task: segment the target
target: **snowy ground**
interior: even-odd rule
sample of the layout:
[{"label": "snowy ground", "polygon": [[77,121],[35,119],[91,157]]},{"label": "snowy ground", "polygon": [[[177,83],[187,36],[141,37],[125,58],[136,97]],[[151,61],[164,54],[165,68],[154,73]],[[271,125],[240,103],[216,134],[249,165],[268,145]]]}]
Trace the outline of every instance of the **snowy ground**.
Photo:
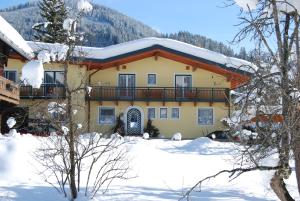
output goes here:
[{"label": "snowy ground", "polygon": [[[112,185],[110,190],[104,195],[100,194],[93,200],[136,201],[151,200],[155,201],[170,200],[178,200],[183,192],[200,179],[223,169],[228,169],[232,168],[232,156],[231,154],[234,150],[234,145],[230,143],[213,142],[206,138],[197,139],[193,141],[189,140],[181,141],[157,140],[144,140],[140,138],[132,138],[128,145],[129,153],[132,160],[131,166],[132,168],[131,175],[136,177],[129,180],[116,182]],[[63,196],[58,194],[54,188],[43,182],[43,178],[36,173],[39,166],[32,158],[32,153],[35,152],[40,142],[37,138],[29,135],[27,136],[12,138],[0,137],[0,201],[63,201],[67,200]],[[202,192],[193,193],[191,200],[200,200],[215,201],[222,200],[239,201],[243,200],[252,201],[277,200],[268,184],[270,174],[258,172],[253,172],[243,175],[234,181],[228,182],[228,175],[224,175],[205,183],[202,188]],[[288,188],[294,196],[297,196],[295,177],[294,172],[288,182]],[[300,200],[298,196],[295,200]],[[87,200],[83,198],[78,200]]]}]

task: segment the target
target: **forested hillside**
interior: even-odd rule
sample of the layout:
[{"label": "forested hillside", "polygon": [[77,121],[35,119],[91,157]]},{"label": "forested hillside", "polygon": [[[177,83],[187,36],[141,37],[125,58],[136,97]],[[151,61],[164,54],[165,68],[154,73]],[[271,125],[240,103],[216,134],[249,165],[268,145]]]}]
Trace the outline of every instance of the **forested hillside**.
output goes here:
[{"label": "forested hillside", "polygon": [[[82,20],[80,28],[81,28],[83,32],[87,33],[85,45],[89,46],[100,47],[111,45],[145,37],[165,37],[174,39],[189,43],[197,46],[209,49],[213,51],[219,52],[229,56],[234,56],[234,51],[228,46],[220,42],[216,41],[204,36],[192,34],[185,31],[181,31],[177,33],[165,34],[159,33],[150,27],[117,11],[101,5],[94,5],[93,11],[85,16]],[[34,31],[33,31],[32,27],[35,23],[44,22],[39,13],[39,9],[36,3],[27,3],[25,4],[19,5],[6,9],[0,10],[0,15],[2,16],[17,29],[26,40],[33,40]]]}]

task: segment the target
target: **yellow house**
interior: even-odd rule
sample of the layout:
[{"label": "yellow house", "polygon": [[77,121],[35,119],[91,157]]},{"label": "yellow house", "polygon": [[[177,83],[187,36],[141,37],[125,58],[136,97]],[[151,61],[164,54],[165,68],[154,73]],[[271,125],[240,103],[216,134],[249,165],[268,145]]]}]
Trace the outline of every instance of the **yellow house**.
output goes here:
[{"label": "yellow house", "polygon": [[[149,118],[164,137],[171,137],[175,132],[180,132],[183,138],[194,138],[205,135],[213,131],[225,129],[220,119],[230,116],[230,90],[238,87],[246,82],[250,74],[248,68],[250,63],[188,44],[170,39],[150,38],[146,38],[103,48],[79,47],[84,54],[78,65],[71,65],[68,84],[76,86],[83,82],[89,87],[88,94],[78,94],[74,100],[78,105],[78,122],[87,122],[89,130],[106,133],[110,133],[116,122],[116,118],[121,115],[127,135],[141,135]],[[65,93],[63,83],[64,73],[58,62],[45,65],[45,72],[44,83],[40,89],[32,90],[30,86],[21,86],[20,90],[21,106],[29,107],[29,116],[33,116],[34,105],[39,101],[45,105],[58,99],[63,99]],[[25,63],[17,57],[12,55],[5,71],[16,74],[16,79],[21,76],[21,68]],[[41,46],[45,47],[48,44],[37,44],[29,41],[30,46],[36,50]]]}]

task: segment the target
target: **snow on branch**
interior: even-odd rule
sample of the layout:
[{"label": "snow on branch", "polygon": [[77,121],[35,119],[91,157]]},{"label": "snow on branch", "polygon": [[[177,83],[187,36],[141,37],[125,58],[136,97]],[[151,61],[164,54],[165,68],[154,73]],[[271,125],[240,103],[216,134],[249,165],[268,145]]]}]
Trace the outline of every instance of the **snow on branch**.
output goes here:
[{"label": "snow on branch", "polygon": [[24,83],[26,85],[30,85],[34,88],[40,88],[40,87],[43,82],[44,74],[44,70],[42,62],[43,61],[33,60],[23,66],[22,71],[22,75],[21,79]]},{"label": "snow on branch", "polygon": [[248,10],[248,7],[250,10],[254,10],[256,8],[258,1],[259,0],[235,0],[235,3],[239,6],[244,10]]}]

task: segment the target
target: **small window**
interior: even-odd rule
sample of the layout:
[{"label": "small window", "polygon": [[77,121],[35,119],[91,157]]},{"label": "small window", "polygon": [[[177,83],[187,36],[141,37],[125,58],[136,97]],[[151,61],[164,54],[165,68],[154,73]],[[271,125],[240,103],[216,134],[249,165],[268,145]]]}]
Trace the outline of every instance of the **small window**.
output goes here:
[{"label": "small window", "polygon": [[156,108],[148,108],[148,119],[155,119],[156,118],[155,109]]},{"label": "small window", "polygon": [[178,108],[172,108],[171,113],[171,118],[174,119],[179,119],[180,115],[180,109]]},{"label": "small window", "polygon": [[115,109],[113,108],[100,108],[99,111],[99,124],[114,124],[115,122]]},{"label": "small window", "polygon": [[5,78],[11,80],[11,81],[16,82],[17,80],[17,71],[11,70],[5,70]]},{"label": "small window", "polygon": [[213,125],[213,109],[211,108],[199,108],[198,111],[198,124],[201,125]]},{"label": "small window", "polygon": [[148,85],[156,85],[156,74],[148,74]]},{"label": "small window", "polygon": [[168,114],[167,108],[160,108],[160,119],[167,119],[167,115],[168,117],[167,113]]}]

